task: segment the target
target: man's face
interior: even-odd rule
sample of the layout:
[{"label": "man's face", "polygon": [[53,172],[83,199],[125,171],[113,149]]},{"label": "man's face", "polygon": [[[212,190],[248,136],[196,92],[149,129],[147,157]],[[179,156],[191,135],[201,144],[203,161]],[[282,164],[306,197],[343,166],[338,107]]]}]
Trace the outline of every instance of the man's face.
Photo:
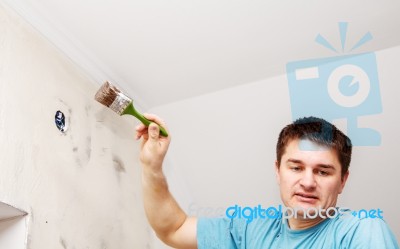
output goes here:
[{"label": "man's face", "polygon": [[330,207],[335,207],[338,196],[342,191],[348,176],[348,173],[341,179],[341,167],[336,152],[332,149],[321,146],[307,140],[301,140],[297,139],[291,141],[287,146],[281,160],[280,167],[276,164],[276,175],[278,183],[280,187],[281,199],[286,207],[307,209],[312,207],[316,208],[320,207],[326,209]]}]

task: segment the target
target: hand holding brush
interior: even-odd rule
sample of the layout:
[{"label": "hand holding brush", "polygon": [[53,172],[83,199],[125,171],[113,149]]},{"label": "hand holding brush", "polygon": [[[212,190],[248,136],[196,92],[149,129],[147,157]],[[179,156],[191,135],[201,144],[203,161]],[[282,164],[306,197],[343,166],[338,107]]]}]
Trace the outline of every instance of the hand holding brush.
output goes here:
[{"label": "hand holding brush", "polygon": [[[147,127],[150,125],[151,121],[149,120],[141,114],[134,108],[132,99],[127,96],[121,92],[118,88],[114,86],[107,81],[106,81],[97,92],[95,96],[95,100],[104,105],[108,107],[115,112],[120,115],[125,115],[127,114],[135,116],[138,119]],[[163,127],[159,125],[160,133],[163,136],[167,137],[168,135],[167,131]]]}]

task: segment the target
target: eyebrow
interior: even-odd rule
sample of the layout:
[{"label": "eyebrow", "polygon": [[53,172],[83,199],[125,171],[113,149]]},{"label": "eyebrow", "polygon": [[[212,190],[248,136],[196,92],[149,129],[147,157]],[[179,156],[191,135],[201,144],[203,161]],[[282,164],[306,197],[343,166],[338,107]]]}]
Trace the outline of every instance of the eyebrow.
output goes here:
[{"label": "eyebrow", "polygon": [[286,162],[290,162],[295,163],[302,164],[304,163],[300,160],[294,159],[289,158]]},{"label": "eyebrow", "polygon": [[[317,164],[317,168],[318,167],[326,169],[329,169],[336,170],[336,169],[333,165],[329,164]],[[297,163],[295,164],[300,164],[304,165],[304,162],[300,160],[296,159],[289,158],[286,162]]]},{"label": "eyebrow", "polygon": [[322,168],[336,170],[336,169],[333,165],[327,164],[318,164],[317,166]]}]

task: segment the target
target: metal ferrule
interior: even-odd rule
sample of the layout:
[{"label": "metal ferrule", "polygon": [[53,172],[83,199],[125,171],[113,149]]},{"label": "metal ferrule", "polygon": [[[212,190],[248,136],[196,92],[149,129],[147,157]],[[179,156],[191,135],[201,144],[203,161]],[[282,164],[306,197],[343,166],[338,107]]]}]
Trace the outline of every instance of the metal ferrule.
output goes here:
[{"label": "metal ferrule", "polygon": [[114,111],[120,115],[122,115],[123,112],[132,101],[131,99],[122,93],[118,93],[118,95],[113,102],[109,108],[110,108]]}]

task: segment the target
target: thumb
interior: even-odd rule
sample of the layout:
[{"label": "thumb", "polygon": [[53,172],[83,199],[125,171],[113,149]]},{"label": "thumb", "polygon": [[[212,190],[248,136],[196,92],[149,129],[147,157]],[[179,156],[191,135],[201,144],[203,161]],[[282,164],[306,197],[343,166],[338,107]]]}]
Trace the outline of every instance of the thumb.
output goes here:
[{"label": "thumb", "polygon": [[151,122],[148,128],[149,140],[153,142],[158,142],[160,130],[159,132],[159,126],[156,124],[152,122],[152,124]]}]

